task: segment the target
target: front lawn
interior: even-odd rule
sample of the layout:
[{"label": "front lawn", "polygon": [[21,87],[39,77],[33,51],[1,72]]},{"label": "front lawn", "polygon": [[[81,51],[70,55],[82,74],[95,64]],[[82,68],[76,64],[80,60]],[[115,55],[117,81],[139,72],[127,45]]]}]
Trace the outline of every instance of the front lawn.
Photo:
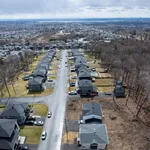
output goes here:
[{"label": "front lawn", "polygon": [[44,104],[34,104],[29,106],[34,106],[32,108],[34,112],[34,115],[39,116],[47,116],[48,111],[48,107]]},{"label": "front lawn", "polygon": [[30,144],[39,144],[40,139],[42,131],[42,127],[36,126],[23,126],[25,127],[21,127],[20,130],[20,136],[26,136],[26,140],[25,143]]}]

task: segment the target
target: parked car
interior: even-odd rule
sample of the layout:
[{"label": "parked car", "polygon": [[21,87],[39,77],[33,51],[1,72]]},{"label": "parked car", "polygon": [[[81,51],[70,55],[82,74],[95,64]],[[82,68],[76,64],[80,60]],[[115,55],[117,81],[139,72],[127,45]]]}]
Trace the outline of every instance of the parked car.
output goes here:
[{"label": "parked car", "polygon": [[36,119],[37,118],[30,117],[26,119],[28,120],[27,121],[31,120],[35,121]]},{"label": "parked car", "polygon": [[25,75],[23,78],[24,82],[25,81],[29,80],[30,76],[31,75]]},{"label": "parked car", "polygon": [[43,126],[44,122],[42,121],[36,121],[35,120],[34,125],[39,126]]},{"label": "parked car", "polygon": [[45,140],[47,135],[46,131],[43,131],[41,137],[42,140]]},{"label": "parked car", "polygon": [[46,80],[49,82],[53,82],[53,80],[51,79]]},{"label": "parked car", "polygon": [[104,92],[105,95],[112,95],[114,93],[110,92]]},{"label": "parked car", "polygon": [[91,70],[95,72],[96,70],[96,68],[92,68]]},{"label": "parked car", "polygon": [[70,84],[70,88],[72,86],[75,86],[75,82],[71,82]]},{"label": "parked car", "polygon": [[21,146],[20,145],[19,150],[28,150],[30,149],[26,146]]},{"label": "parked car", "polygon": [[74,79],[77,79],[77,76],[73,76],[70,78]]},{"label": "parked car", "polygon": [[32,120],[27,120],[25,123],[25,125],[34,125],[34,121]]},{"label": "parked car", "polygon": [[48,118],[51,118],[52,114],[52,112],[48,112]]},{"label": "parked car", "polygon": [[72,91],[67,94],[71,95],[77,95],[77,91]]}]

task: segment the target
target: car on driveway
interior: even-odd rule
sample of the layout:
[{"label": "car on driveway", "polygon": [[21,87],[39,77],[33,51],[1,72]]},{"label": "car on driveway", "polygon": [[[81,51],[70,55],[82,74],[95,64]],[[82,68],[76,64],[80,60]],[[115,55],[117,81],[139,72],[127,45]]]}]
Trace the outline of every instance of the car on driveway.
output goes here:
[{"label": "car on driveway", "polygon": [[37,118],[30,117],[26,119],[28,120],[27,121],[31,120],[35,121],[36,119]]},{"label": "car on driveway", "polygon": [[25,81],[29,80],[30,76],[31,75],[25,75],[23,78],[24,82]]},{"label": "car on driveway", "polygon": [[71,82],[70,85],[70,87],[75,86],[75,82]]},{"label": "car on driveway", "polygon": [[53,82],[53,80],[51,79],[46,80],[49,82]]},{"label": "car on driveway", "polygon": [[20,145],[19,150],[28,150],[30,149],[26,146],[21,146]]},{"label": "car on driveway", "polygon": [[112,95],[114,93],[110,92],[104,92],[105,95]]},{"label": "car on driveway", "polygon": [[71,95],[77,95],[77,91],[72,91],[67,94]]},{"label": "car on driveway", "polygon": [[34,125],[34,121],[33,120],[29,120],[28,122],[28,119],[25,123],[25,125]]},{"label": "car on driveway", "polygon": [[51,118],[52,114],[52,112],[48,112],[48,118]]},{"label": "car on driveway", "polygon": [[42,121],[36,121],[35,120],[34,125],[39,126],[43,126],[44,122]]},{"label": "car on driveway", "polygon": [[77,79],[77,76],[73,76],[70,78],[74,79]]},{"label": "car on driveway", "polygon": [[42,140],[45,140],[47,135],[46,131],[43,131],[41,137]]}]

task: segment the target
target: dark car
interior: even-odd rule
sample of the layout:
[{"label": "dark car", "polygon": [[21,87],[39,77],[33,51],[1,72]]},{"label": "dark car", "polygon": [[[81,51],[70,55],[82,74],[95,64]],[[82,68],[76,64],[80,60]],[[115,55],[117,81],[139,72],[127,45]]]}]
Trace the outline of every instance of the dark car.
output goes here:
[{"label": "dark car", "polygon": [[26,146],[21,146],[20,145],[19,150],[28,150],[30,149]]},{"label": "dark car", "polygon": [[25,75],[23,78],[24,82],[25,81],[29,80],[30,76],[31,75]]},{"label": "dark car", "polygon": [[76,83],[72,82],[70,83],[70,87],[73,86],[75,86],[75,84]]},{"label": "dark car", "polygon": [[26,121],[32,121],[30,120],[35,121],[36,119],[37,118],[30,117],[26,119],[28,120]]},{"label": "dark car", "polygon": [[25,125],[34,125],[34,121],[32,120],[27,120],[25,123]]}]

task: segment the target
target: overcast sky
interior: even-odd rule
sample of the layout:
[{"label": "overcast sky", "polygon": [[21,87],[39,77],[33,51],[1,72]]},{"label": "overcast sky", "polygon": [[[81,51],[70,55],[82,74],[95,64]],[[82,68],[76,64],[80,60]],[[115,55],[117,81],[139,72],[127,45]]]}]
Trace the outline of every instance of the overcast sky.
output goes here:
[{"label": "overcast sky", "polygon": [[150,17],[150,0],[0,0],[0,19],[14,19],[35,18],[94,18],[99,18],[120,17]]}]

